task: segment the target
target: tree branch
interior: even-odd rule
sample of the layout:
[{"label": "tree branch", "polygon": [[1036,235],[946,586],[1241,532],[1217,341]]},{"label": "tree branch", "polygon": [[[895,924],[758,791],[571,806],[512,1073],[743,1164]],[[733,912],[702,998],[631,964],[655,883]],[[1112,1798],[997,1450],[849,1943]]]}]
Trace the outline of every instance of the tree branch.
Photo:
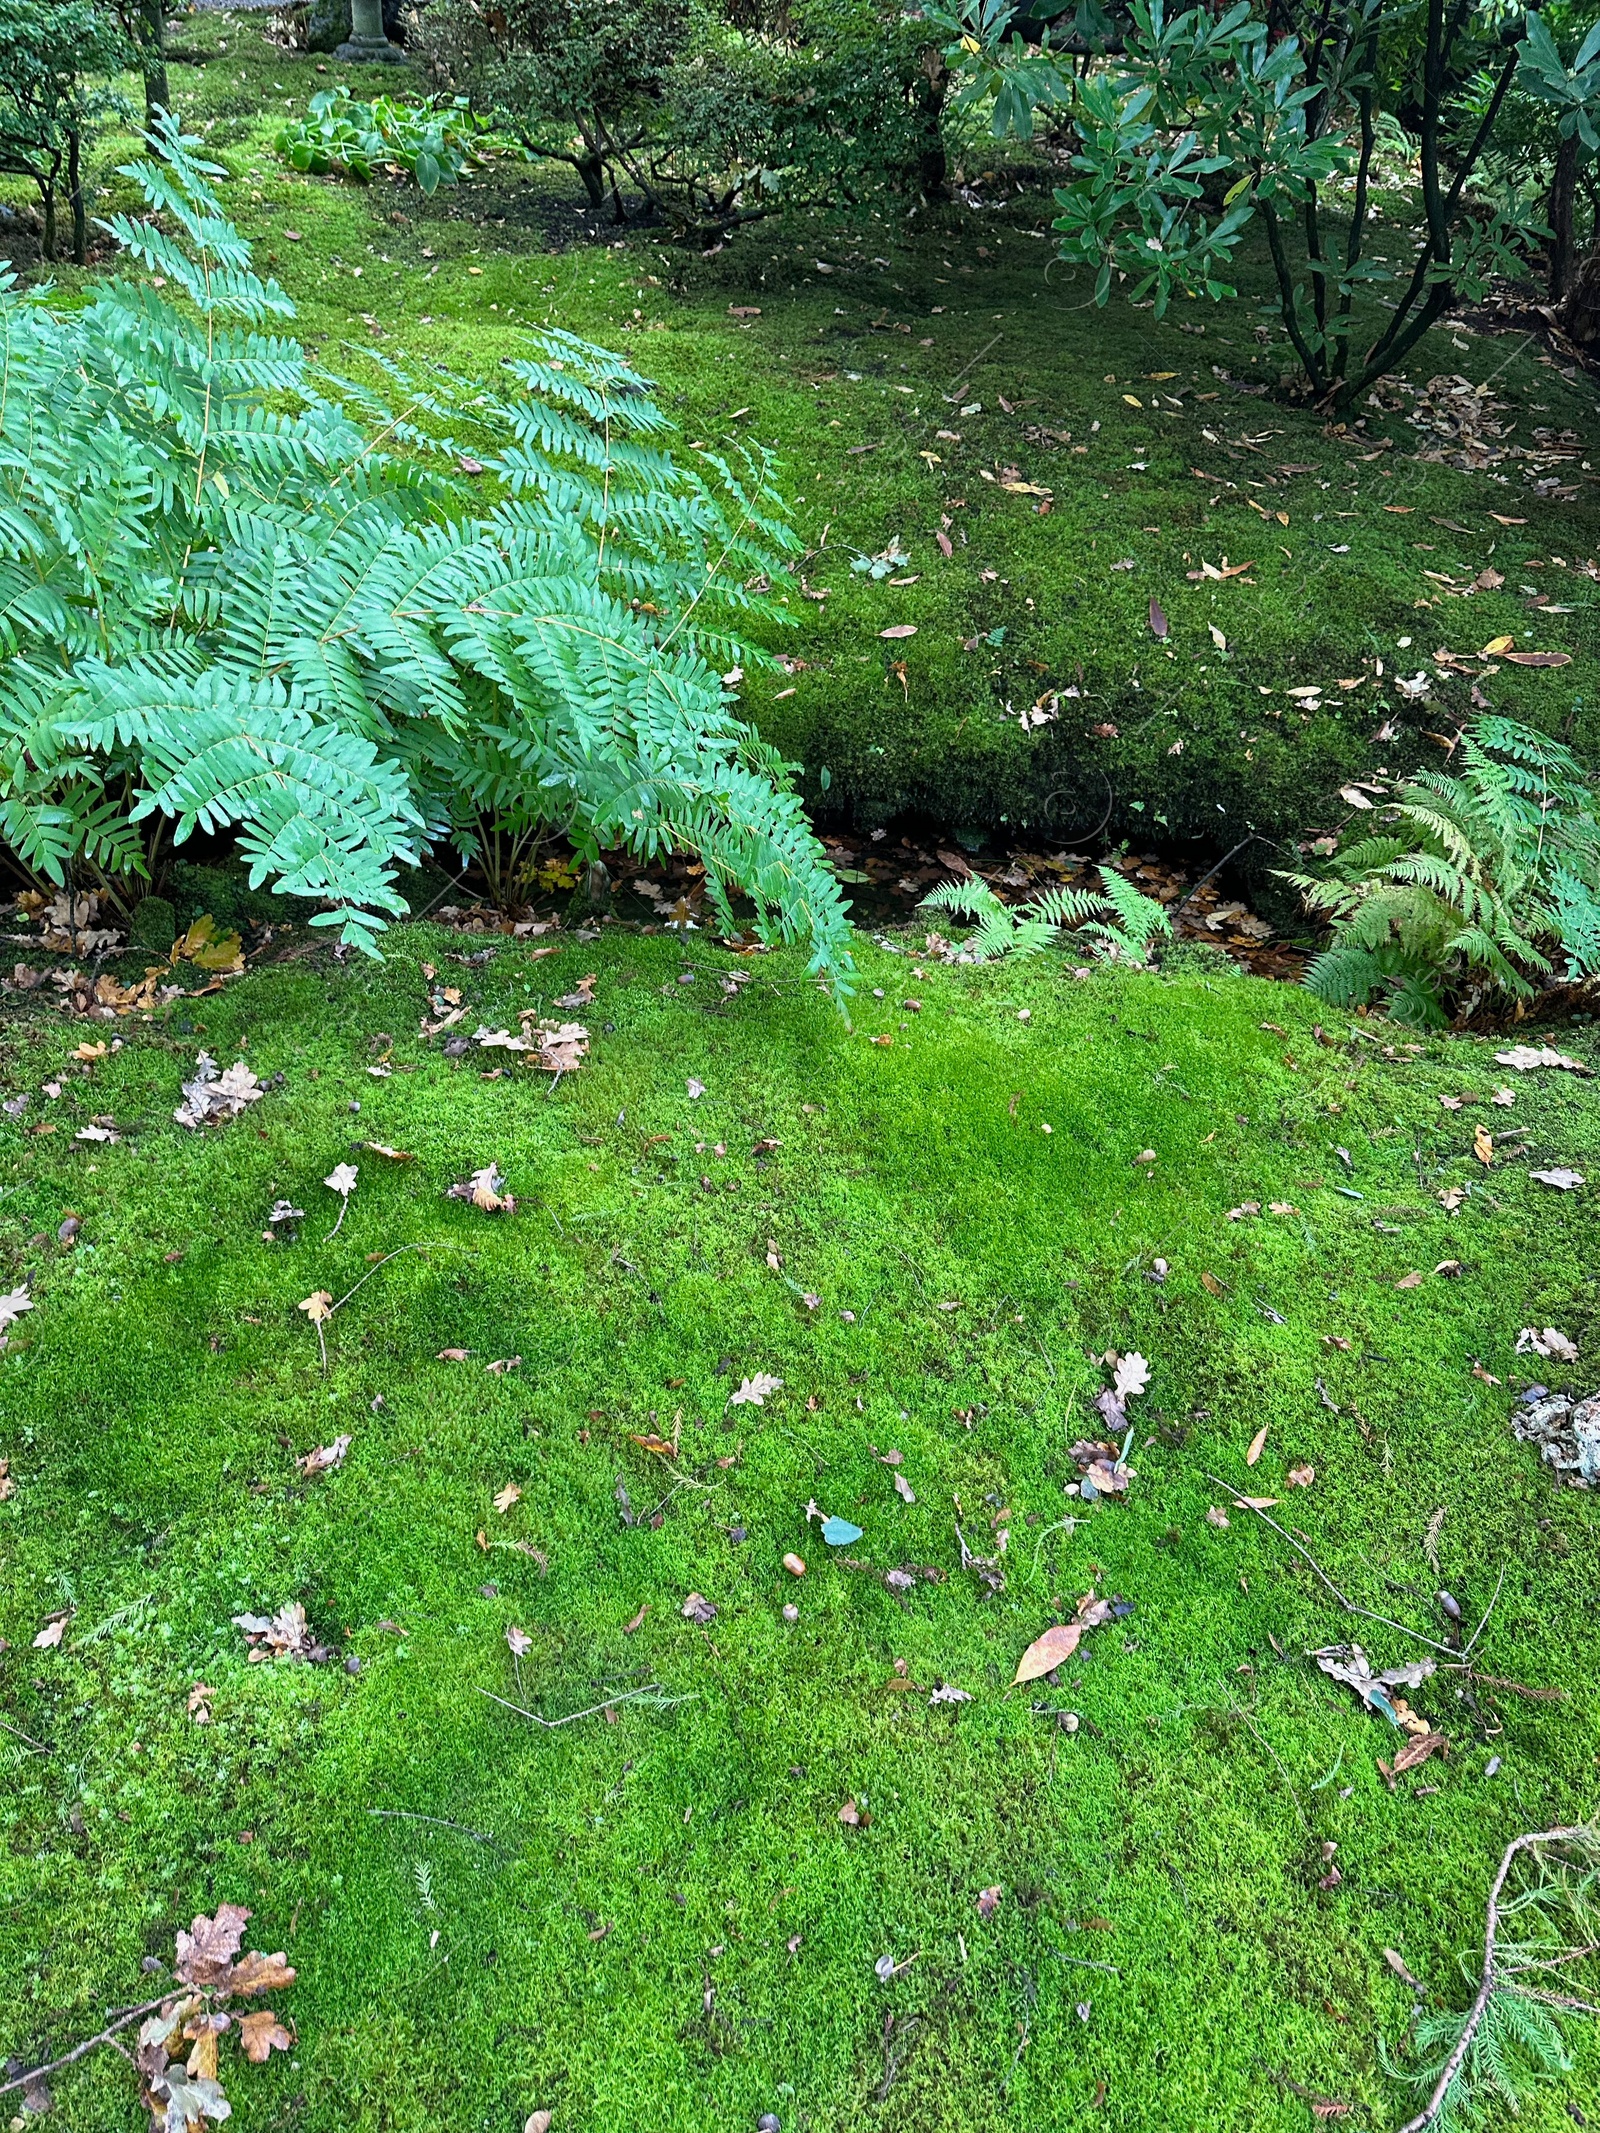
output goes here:
[{"label": "tree branch", "polygon": [[1400,2133],[1422,2133],[1435,2124],[1484,2020],[1488,2005],[1500,1980],[1496,1965],[1496,1942],[1499,1920],[1499,1903],[1512,1866],[1523,1851],[1543,1844],[1581,1839],[1593,1841],[1594,1832],[1582,1827],[1564,1827],[1520,1836],[1507,1847],[1489,1893],[1486,1916],[1483,1971],[1479,1989],[1460,2036],[1444,2065],[1426,2106],[1400,2129]]}]

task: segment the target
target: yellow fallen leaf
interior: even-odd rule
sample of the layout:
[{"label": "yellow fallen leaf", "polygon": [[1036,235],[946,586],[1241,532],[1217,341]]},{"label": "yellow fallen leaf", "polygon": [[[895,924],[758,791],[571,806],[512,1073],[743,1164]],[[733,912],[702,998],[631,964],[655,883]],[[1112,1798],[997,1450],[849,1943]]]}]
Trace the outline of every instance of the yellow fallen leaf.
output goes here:
[{"label": "yellow fallen leaf", "polygon": [[1493,1163],[1493,1140],[1487,1129],[1480,1124],[1475,1130],[1473,1151],[1478,1160],[1487,1168]]},{"label": "yellow fallen leaf", "polygon": [[1515,638],[1509,635],[1501,635],[1493,638],[1483,647],[1479,655],[1484,658],[1502,655],[1514,648]]}]

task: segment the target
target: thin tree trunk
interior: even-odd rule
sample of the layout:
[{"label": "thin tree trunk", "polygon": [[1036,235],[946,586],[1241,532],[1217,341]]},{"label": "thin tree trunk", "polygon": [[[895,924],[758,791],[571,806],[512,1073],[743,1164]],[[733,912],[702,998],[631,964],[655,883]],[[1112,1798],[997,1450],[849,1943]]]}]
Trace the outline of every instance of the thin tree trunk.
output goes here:
[{"label": "thin tree trunk", "polygon": [[1600,346],[1600,223],[1596,223],[1596,242],[1590,250],[1579,259],[1572,274],[1560,316],[1564,330],[1578,345],[1591,349]]},{"label": "thin tree trunk", "polygon": [[42,255],[45,260],[54,262],[56,255],[57,218],[56,211],[56,188],[53,180],[41,185],[43,216]]},{"label": "thin tree trunk", "polygon": [[81,153],[82,144],[80,132],[75,127],[67,134],[67,157],[68,195],[73,225],[73,254],[75,262],[79,267],[87,266],[87,221],[82,178]]},{"label": "thin tree trunk", "polygon": [[170,110],[170,94],[165,57],[165,0],[139,0],[139,17],[142,29],[142,61],[144,74],[146,131],[153,130],[158,113]]},{"label": "thin tree trunk", "polygon": [[1545,215],[1553,233],[1549,254],[1549,294],[1552,302],[1559,302],[1566,294],[1572,273],[1574,246],[1574,217],[1580,146],[1577,134],[1560,141]]}]

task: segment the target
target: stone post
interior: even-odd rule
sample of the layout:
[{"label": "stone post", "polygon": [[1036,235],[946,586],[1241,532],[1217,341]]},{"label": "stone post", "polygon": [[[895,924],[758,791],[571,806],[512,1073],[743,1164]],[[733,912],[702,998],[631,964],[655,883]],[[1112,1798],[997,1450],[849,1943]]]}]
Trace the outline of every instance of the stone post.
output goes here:
[{"label": "stone post", "polygon": [[382,0],[352,0],[352,29],[349,41],[338,46],[334,56],[341,61],[404,63],[405,53],[386,38],[382,16]]}]

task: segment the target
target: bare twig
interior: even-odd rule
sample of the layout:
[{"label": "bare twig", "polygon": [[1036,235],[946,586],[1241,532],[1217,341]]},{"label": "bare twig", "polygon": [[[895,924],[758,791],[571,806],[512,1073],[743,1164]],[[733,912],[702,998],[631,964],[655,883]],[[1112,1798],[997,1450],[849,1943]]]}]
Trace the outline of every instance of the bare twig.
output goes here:
[{"label": "bare twig", "polygon": [[1543,1688],[1527,1685],[1507,1678],[1490,1676],[1467,1667],[1466,1679],[1474,1685],[1500,1690],[1534,1700],[1551,1702],[1565,1700],[1569,1692],[1559,1687]]},{"label": "bare twig", "polygon": [[1463,1660],[1467,1658],[1476,1644],[1497,1604],[1502,1590],[1506,1573],[1503,1565],[1493,1595],[1487,1608],[1461,1653]]},{"label": "bare twig", "polygon": [[19,1728],[4,1719],[0,1719],[0,1729],[13,1735],[24,1743],[32,1751],[47,1755],[55,1752],[50,1747],[34,1740]]},{"label": "bare twig", "polygon": [[[1276,1521],[1245,1498],[1238,1487],[1202,1470],[1202,1476],[1216,1487],[1227,1491],[1238,1508],[1250,1509],[1265,1524],[1277,1533],[1304,1559],[1325,1588],[1346,1612],[1383,1624],[1453,1658],[1457,1656],[1455,1648],[1390,1617],[1365,1608],[1350,1600],[1329,1578],[1306,1546]],[[1488,1618],[1486,1613],[1471,1641],[1475,1642]]]},{"label": "bare twig", "polygon": [[1483,1970],[1479,1990],[1457,2042],[1446,2061],[1425,2107],[1402,2127],[1399,2133],[1425,2133],[1436,2121],[1480,2029],[1490,2001],[1501,1979],[1495,1963],[1500,1899],[1512,1868],[1521,1852],[1546,1844],[1582,1839],[1592,1841],[1593,1832],[1581,1827],[1563,1827],[1541,1832],[1524,1833],[1507,1846],[1489,1893],[1486,1914]]},{"label": "bare twig", "polygon": [[424,1241],[405,1245],[385,1255],[342,1297],[330,1307],[326,1317],[330,1318],[351,1299],[364,1284],[393,1259],[408,1252],[431,1249],[466,1250],[470,1248],[443,1242],[428,1242]]},{"label": "bare twig", "polygon": [[953,402],[958,396],[958,388],[992,347],[996,345],[1003,336],[997,334],[989,340],[957,375],[953,380],[951,389],[942,396],[949,402]]},{"label": "bare twig", "polygon": [[[478,1691],[492,1701],[514,1711],[546,1729],[555,1729],[575,1721],[642,1697],[661,1694],[661,1685],[652,1682],[585,1709],[573,1712],[554,1720],[547,1718],[481,1687]],[[694,1700],[689,1697],[663,1699],[671,1704]]]},{"label": "bare twig", "polygon": [[474,1841],[498,1850],[504,1849],[492,1835],[480,1832],[454,1821],[412,1811],[377,1808],[370,1808],[366,1811],[371,1817],[406,1819],[448,1829],[467,1836]]},{"label": "bare twig", "polygon": [[1309,1835],[1314,1835],[1310,1821],[1299,1798],[1297,1790],[1285,1766],[1264,1735],[1234,1698],[1230,1694],[1227,1699],[1231,1708],[1247,1727],[1274,1764],[1282,1778],[1304,1827]]},{"label": "bare twig", "polygon": [[125,2012],[103,2030],[53,2061],[35,2068],[0,2085],[0,2097],[39,2082],[81,2059],[100,2046],[111,2043],[117,2033],[143,2017],[184,1996],[181,1988],[177,1990],[170,1989],[162,1995]]}]

